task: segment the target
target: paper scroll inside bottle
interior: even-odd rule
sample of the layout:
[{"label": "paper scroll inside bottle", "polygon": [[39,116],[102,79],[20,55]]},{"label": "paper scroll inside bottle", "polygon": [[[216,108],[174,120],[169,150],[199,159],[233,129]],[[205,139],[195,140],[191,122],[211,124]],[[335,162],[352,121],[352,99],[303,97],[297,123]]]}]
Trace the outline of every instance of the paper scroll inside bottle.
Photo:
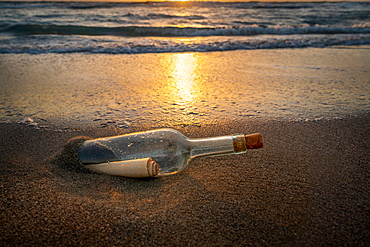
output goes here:
[{"label": "paper scroll inside bottle", "polygon": [[104,163],[85,165],[85,167],[89,169],[98,173],[110,174],[111,175],[138,178],[153,177],[158,175],[158,164],[150,158],[143,158],[141,159],[135,159],[131,160],[119,161]]}]

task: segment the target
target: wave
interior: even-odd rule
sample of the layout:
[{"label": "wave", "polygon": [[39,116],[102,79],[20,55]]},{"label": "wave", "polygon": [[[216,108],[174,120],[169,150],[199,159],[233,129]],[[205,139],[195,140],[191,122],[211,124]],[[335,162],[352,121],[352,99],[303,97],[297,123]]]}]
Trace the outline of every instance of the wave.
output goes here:
[{"label": "wave", "polygon": [[71,9],[86,9],[105,8],[128,7],[140,6],[146,3],[140,2],[86,2],[80,1],[82,2],[52,1],[5,1],[0,3],[0,9],[21,9],[40,8],[38,9],[47,8],[54,8],[52,7]]},{"label": "wave", "polygon": [[47,35],[23,37],[20,39],[16,37],[0,41],[0,53],[28,53],[32,54],[53,53],[93,53],[116,54],[132,54],[155,53],[194,52],[225,51],[238,50],[265,49],[295,48],[316,47],[321,48],[325,47],[338,46],[370,45],[370,34],[343,34],[341,35],[310,35],[268,36],[255,38],[251,37],[213,37],[195,38],[189,42],[190,37],[185,39],[179,38],[166,39],[158,38],[133,38],[129,39],[114,37],[67,36],[59,36]]},{"label": "wave", "polygon": [[262,2],[242,2],[238,1],[232,2],[210,1],[188,1],[184,2],[170,1],[165,1],[121,2],[93,2],[83,1],[79,2],[55,1],[4,1],[0,3],[0,9],[43,8],[48,8],[53,7],[71,9],[90,9],[103,8],[136,7],[144,6],[157,7],[182,7],[186,6],[197,7],[231,7],[242,9],[290,9],[313,8],[320,4],[320,6],[333,5],[344,7],[350,7],[354,5],[361,5],[365,6],[370,4],[370,3],[362,1],[344,2],[339,1],[337,2],[328,2],[324,1],[320,2],[312,2],[308,1],[304,2],[268,2],[270,1]]},{"label": "wave", "polygon": [[177,15],[161,14],[151,13],[146,16],[149,18],[142,17],[140,18],[150,19],[148,20],[155,19],[174,19],[172,18],[181,19],[197,20],[201,20],[206,19],[206,17],[198,15]]},{"label": "wave", "polygon": [[281,26],[277,25],[273,26],[259,25],[213,28],[179,27],[146,27],[134,26],[112,27],[76,26],[78,25],[4,25],[0,26],[0,33],[9,33],[16,36],[19,35],[46,35],[50,34],[55,35],[77,35],[98,36],[102,35],[134,37],[175,37],[216,36],[241,36],[264,35],[282,35],[305,34],[349,34],[370,33],[370,23],[360,25],[355,25],[347,27],[343,26],[334,26],[316,25],[312,26],[308,25],[294,26]]}]

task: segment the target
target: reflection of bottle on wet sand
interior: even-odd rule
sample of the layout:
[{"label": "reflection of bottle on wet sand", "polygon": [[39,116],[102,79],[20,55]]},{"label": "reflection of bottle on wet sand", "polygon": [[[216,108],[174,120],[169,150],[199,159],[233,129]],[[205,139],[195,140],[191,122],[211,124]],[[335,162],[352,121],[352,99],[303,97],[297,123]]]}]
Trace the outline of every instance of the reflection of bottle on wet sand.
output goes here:
[{"label": "reflection of bottle on wet sand", "polygon": [[78,148],[78,156],[80,161],[85,167],[97,172],[130,177],[143,177],[162,176],[175,174],[183,170],[188,164],[190,160],[196,157],[244,153],[248,149],[254,149],[263,147],[261,134],[255,134],[247,135],[239,134],[231,136],[227,136],[208,138],[187,138],[178,131],[171,129],[162,129],[157,130],[124,135],[84,141]]}]

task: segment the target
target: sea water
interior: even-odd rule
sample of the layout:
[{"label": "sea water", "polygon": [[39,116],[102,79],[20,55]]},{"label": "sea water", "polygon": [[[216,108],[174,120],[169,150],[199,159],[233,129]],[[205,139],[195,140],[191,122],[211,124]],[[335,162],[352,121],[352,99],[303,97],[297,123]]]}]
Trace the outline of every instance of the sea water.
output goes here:
[{"label": "sea water", "polygon": [[69,2],[0,2],[0,53],[73,53],[77,52],[118,54],[180,52],[222,51],[244,49],[265,49],[315,47],[328,47],[336,45],[359,45],[370,44],[370,2],[322,2],[318,3],[302,2],[277,3],[257,2],[237,2],[233,3],[211,2],[138,2],[111,3]]},{"label": "sea water", "polygon": [[[50,119],[97,124],[102,127],[112,125],[123,128],[147,123],[161,127],[175,125],[199,125],[223,120],[259,118],[301,120],[330,119],[369,113],[370,107],[369,55],[370,35],[370,2],[291,2],[287,3],[243,2],[228,3],[216,2],[147,2],[143,3],[39,2],[0,2],[0,76],[1,80],[0,121],[19,121],[41,125]],[[323,53],[319,48],[332,48]]]}]

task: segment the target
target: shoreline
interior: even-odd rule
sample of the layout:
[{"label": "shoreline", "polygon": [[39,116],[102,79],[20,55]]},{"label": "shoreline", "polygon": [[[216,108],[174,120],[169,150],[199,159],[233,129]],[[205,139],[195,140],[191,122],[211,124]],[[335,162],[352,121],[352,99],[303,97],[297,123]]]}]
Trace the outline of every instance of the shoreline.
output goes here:
[{"label": "shoreline", "polygon": [[370,91],[370,86],[368,82],[369,46],[355,48],[329,48],[280,49],[272,50],[243,50],[223,52],[122,55],[96,54],[0,54],[2,81],[0,108],[0,121],[18,122],[28,117],[41,124],[49,122],[60,126],[83,127],[85,123],[99,124],[103,127],[113,125],[123,128],[145,125],[171,126],[178,125],[197,125],[212,124],[216,119],[221,121],[258,119],[309,120],[324,118],[332,119],[359,115],[370,110],[370,98],[365,92]]},{"label": "shoreline", "polygon": [[38,129],[20,124],[0,124],[1,144],[0,151],[1,177],[1,233],[0,242],[2,246],[23,245],[123,245],[186,245],[199,246],[219,244],[226,245],[280,245],[297,246],[336,245],[367,246],[369,234],[366,209],[369,205],[369,179],[370,115],[351,119],[305,122],[271,121],[252,121],[205,127],[176,127],[184,134],[190,137],[202,137],[243,133],[262,132],[265,143],[264,148],[247,152],[246,154],[194,159],[183,172],[174,176],[151,179],[133,179],[80,172],[53,165],[49,162],[70,138],[82,135],[97,137],[117,135],[145,129],[92,128],[87,127],[78,131],[69,130],[59,131],[48,129]]}]

